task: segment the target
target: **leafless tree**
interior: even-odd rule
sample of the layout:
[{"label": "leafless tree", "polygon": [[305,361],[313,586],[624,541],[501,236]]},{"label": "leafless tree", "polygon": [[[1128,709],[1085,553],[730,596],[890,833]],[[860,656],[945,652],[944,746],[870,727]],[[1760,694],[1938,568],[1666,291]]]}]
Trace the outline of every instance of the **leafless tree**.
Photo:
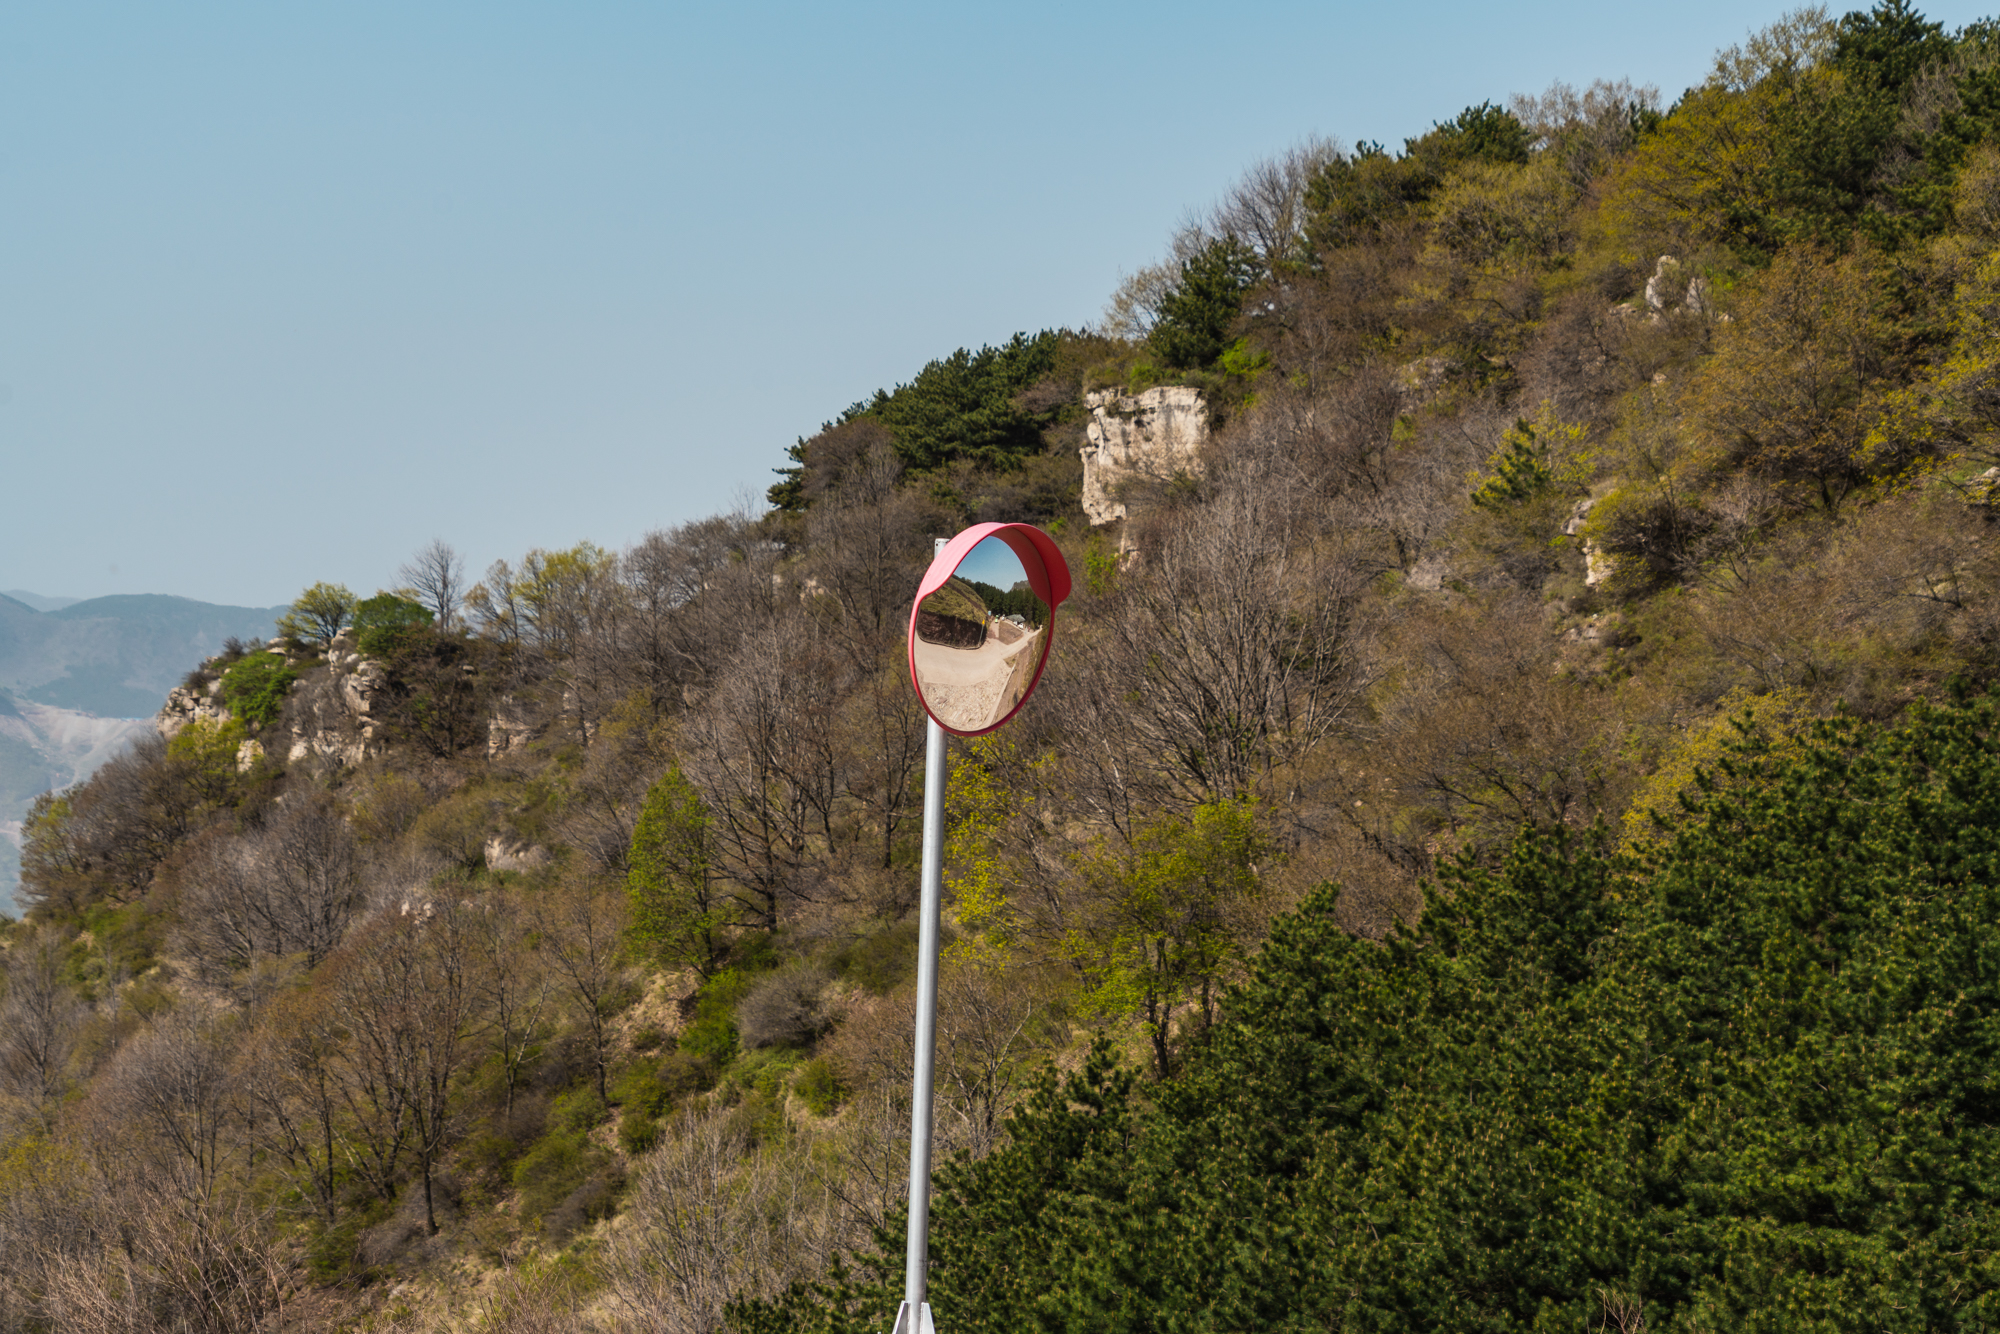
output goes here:
[{"label": "leafless tree", "polygon": [[338,1081],[354,1163],[382,1199],[394,1199],[399,1163],[406,1151],[416,1156],[423,1183],[427,1227],[437,1233],[433,1170],[453,1128],[453,1092],[468,1055],[466,1039],[474,997],[467,909],[448,894],[408,902],[361,927],[328,963],[326,973],[348,1041],[338,1054]]},{"label": "leafless tree", "polygon": [[607,1257],[612,1297],[624,1328],[678,1334],[719,1334],[724,1307],[729,1300],[774,1294],[790,1282],[821,1271],[833,1256],[830,1203],[787,1143],[754,1154],[744,1125],[726,1109],[717,1108],[688,1117],[647,1162],[634,1181],[624,1228],[612,1236]]},{"label": "leafless tree", "polygon": [[533,918],[517,895],[506,891],[487,895],[477,903],[469,921],[470,946],[477,961],[478,1011],[483,1018],[485,1038],[502,1070],[505,1116],[512,1118],[515,1095],[534,1043],[543,1035],[556,980],[538,950],[530,945],[537,938]]},{"label": "leafless tree", "polygon": [[231,1074],[235,1025],[225,1016],[183,1007],[163,1012],[121,1048],[111,1068],[100,1078],[92,1104],[95,1114],[110,1131],[105,1137],[156,1174],[169,1174],[195,1202],[213,1202],[225,1157],[241,1138],[230,1133],[234,1110]]},{"label": "leafless tree", "polygon": [[727,876],[750,924],[769,930],[777,925],[781,905],[790,898],[814,898],[834,836],[834,815],[849,757],[831,723],[853,672],[850,658],[814,640],[813,626],[797,608],[750,627],[716,689],[685,719],[677,741],[685,774],[701,789],[711,815],[718,868]]},{"label": "leafless tree", "polygon": [[284,1324],[286,1292],[297,1283],[287,1261],[288,1249],[272,1245],[267,1218],[242,1191],[207,1200],[192,1189],[187,1170],[125,1177],[96,1197],[100,1228],[92,1244],[52,1254],[39,1245],[24,1256],[10,1251],[10,1266],[25,1261],[40,1276],[39,1308],[53,1328],[84,1334],[153,1334],[164,1329],[194,1334],[246,1334]]},{"label": "leafless tree", "polygon": [[398,578],[402,581],[404,594],[422,603],[432,612],[439,632],[448,632],[454,628],[467,591],[467,577],[463,557],[441,537],[425,545],[398,569]]},{"label": "leafless tree", "polygon": [[1634,85],[1628,80],[1608,81],[1599,79],[1580,92],[1567,83],[1558,81],[1539,96],[1515,95],[1509,99],[1509,110],[1534,137],[1544,152],[1557,152],[1577,185],[1586,185],[1636,142],[1640,123],[1635,112],[1659,109],[1659,89],[1651,85]]},{"label": "leafless tree", "polygon": [[1365,681],[1357,645],[1356,609],[1367,576],[1337,539],[1296,526],[1283,490],[1243,476],[1208,503],[1176,513],[1156,555],[1132,569],[1094,622],[1051,657],[1052,699],[1077,743],[1064,755],[1096,817],[1129,833],[1134,806],[1188,805],[1256,792],[1283,798],[1285,770],[1358,709]]},{"label": "leafless tree", "polygon": [[1275,156],[1255,162],[1225,194],[1220,202],[1202,220],[1202,230],[1210,235],[1235,237],[1257,252],[1267,273],[1276,274],[1304,256],[1307,190],[1316,174],[1342,152],[1338,141],[1312,136]]},{"label": "leafless tree", "polygon": [[67,1088],[85,1007],[63,981],[63,944],[51,928],[22,933],[0,959],[4,963],[6,990],[0,1001],[0,1108],[14,1125],[46,1123],[57,1100]]},{"label": "leafless tree", "polygon": [[365,892],[358,846],[348,822],[325,793],[295,793],[260,831],[238,836],[219,830],[196,840],[182,857],[178,871],[182,910],[176,932],[182,947],[217,980],[261,956],[301,956],[307,968],[316,967],[336,948],[362,904]]},{"label": "leafless tree", "polygon": [[843,639],[858,662],[872,664],[901,634],[911,594],[931,558],[931,535],[949,530],[947,517],[918,491],[897,486],[902,469],[891,442],[883,438],[850,464],[838,482],[826,488],[807,514],[811,572],[810,590],[833,603],[837,616],[815,615],[823,631]]},{"label": "leafless tree", "polygon": [[608,1099],[608,1072],[610,1040],[606,1002],[623,977],[621,961],[628,912],[625,898],[618,888],[585,877],[536,894],[531,901],[531,917],[539,933],[543,960],[569,1003],[574,1018],[591,1035],[594,1083],[600,1099]]},{"label": "leafless tree", "polygon": [[327,1226],[333,1226],[341,1155],[335,1120],[341,1113],[340,1058],[344,1035],[338,1017],[322,991],[313,988],[277,996],[265,1009],[259,1025],[239,1053],[234,1088],[254,1145],[282,1164]]}]

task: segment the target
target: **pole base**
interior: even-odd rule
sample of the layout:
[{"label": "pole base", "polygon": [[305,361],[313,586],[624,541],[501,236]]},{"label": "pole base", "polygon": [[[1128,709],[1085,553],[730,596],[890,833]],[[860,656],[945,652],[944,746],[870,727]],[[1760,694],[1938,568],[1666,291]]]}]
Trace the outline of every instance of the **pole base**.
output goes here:
[{"label": "pole base", "polygon": [[899,1308],[891,1334],[936,1334],[929,1303],[921,1303],[914,1313],[906,1300]]}]

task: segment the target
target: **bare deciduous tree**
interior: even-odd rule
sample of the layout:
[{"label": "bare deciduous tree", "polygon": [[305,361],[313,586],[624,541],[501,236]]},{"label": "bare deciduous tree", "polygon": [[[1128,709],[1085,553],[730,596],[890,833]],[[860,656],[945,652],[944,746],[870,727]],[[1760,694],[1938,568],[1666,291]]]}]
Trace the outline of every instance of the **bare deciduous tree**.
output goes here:
[{"label": "bare deciduous tree", "polygon": [[443,633],[455,628],[467,591],[467,578],[463,557],[440,537],[425,545],[398,569],[398,577],[404,586],[402,592],[427,607],[434,615],[436,628]]},{"label": "bare deciduous tree", "polygon": [[86,1008],[63,981],[63,947],[53,930],[45,929],[20,936],[0,959],[4,963],[6,990],[0,1002],[0,1105],[10,1132],[32,1125],[47,1125],[56,1102],[69,1085],[70,1067]]},{"label": "bare deciduous tree", "polygon": [[830,1203],[790,1144],[769,1145],[755,1154],[741,1119],[720,1107],[687,1118],[635,1178],[627,1212],[628,1225],[613,1236],[607,1257],[612,1296],[625,1328],[679,1334],[716,1334],[723,1329],[723,1307],[731,1300],[777,1293],[788,1283],[821,1272],[834,1255]]},{"label": "bare deciduous tree", "polygon": [[1067,748],[1065,756],[1098,818],[1129,833],[1133,805],[1188,805],[1254,793],[1285,797],[1282,772],[1357,709],[1364,683],[1354,615],[1366,576],[1338,541],[1293,528],[1282,492],[1249,476],[1226,488],[1210,503],[1178,513],[1156,556],[1132,569],[1093,627],[1074,636],[1050,669],[1060,688],[1050,692],[1082,744]]},{"label": "bare deciduous tree", "polygon": [[607,1001],[623,977],[621,962],[628,909],[624,895],[616,888],[584,878],[536,894],[531,901],[531,917],[540,934],[543,960],[565,995],[576,1019],[592,1037],[594,1083],[600,1099],[608,1099],[608,1072],[610,1041]]}]

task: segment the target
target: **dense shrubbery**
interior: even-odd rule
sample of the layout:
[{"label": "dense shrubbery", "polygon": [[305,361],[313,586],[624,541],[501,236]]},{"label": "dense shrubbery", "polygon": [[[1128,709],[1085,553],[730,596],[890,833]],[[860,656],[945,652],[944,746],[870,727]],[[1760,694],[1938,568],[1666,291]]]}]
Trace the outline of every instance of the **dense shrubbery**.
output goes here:
[{"label": "dense shrubbery", "polygon": [[230,666],[223,674],[223,699],[234,718],[257,727],[273,725],[280,718],[287,694],[299,675],[281,653],[263,652],[249,655]]},{"label": "dense shrubbery", "polygon": [[[1725,766],[1757,781],[1700,797],[1677,838],[1645,859],[1609,858],[1603,833],[1526,835],[1500,869],[1454,868],[1419,929],[1370,946],[1341,930],[1335,891],[1320,891],[1283,922],[1187,1073],[1146,1099],[1102,1057],[1060,1084],[1051,1075],[1016,1116],[1008,1148],[947,1172],[933,1217],[932,1301],[941,1320],[963,1329],[1503,1328],[1537,1324],[1755,1329],[1977,1326],[2000,1304],[2000,1281],[1962,1258],[1990,1235],[2000,1118],[1984,1069],[2000,1027],[1993,944],[2000,924],[2000,736],[1992,699],[1919,710],[1902,728],[1826,725],[1786,760],[1741,744]],[[818,1289],[737,1313],[740,1331],[873,1329],[900,1292],[900,1246],[892,1232],[874,1270],[893,1282]]]}]

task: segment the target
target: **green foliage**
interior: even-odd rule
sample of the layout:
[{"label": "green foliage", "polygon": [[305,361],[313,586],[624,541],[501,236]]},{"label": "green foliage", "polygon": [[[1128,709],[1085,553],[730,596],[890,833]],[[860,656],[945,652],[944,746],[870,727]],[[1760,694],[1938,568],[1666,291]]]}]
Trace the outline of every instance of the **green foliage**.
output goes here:
[{"label": "green foliage", "polygon": [[1246,908],[1261,892],[1260,865],[1271,852],[1252,801],[1234,800],[1199,805],[1186,820],[1167,815],[1153,818],[1136,830],[1129,848],[1102,848],[1080,868],[1101,907],[1103,920],[1072,937],[1068,953],[1089,979],[1088,1003],[1104,1015],[1141,1014],[1145,1023],[1161,1077],[1172,1072],[1176,1017],[1184,1006],[1192,1007],[1189,1019],[1177,1026],[1200,1033],[1212,1023],[1222,970],[1240,947]]},{"label": "green foliage", "polygon": [[386,657],[393,652],[406,631],[431,625],[434,618],[430,610],[414,600],[393,593],[379,592],[374,596],[361,602],[354,609],[355,643],[360,652],[372,657]]},{"label": "green foliage", "polygon": [[416,745],[436,757],[452,756],[486,738],[487,681],[481,669],[495,654],[491,645],[452,634],[438,634],[427,622],[411,620],[396,626],[379,628],[371,639],[379,648],[386,671],[383,686],[374,696],[375,715],[396,740]]},{"label": "green foliage", "polygon": [[626,885],[631,908],[630,936],[639,947],[670,965],[691,967],[704,979],[715,971],[722,944],[719,932],[728,919],[727,907],[713,885],[710,866],[711,817],[700,793],[676,765],[651,785],[633,828]]},{"label": "green foliage", "polygon": [[319,582],[302,592],[285,614],[278,619],[276,627],[282,636],[298,644],[317,644],[323,651],[353,616],[357,606],[355,595],[344,586]]},{"label": "green foliage", "polygon": [[[1644,861],[1606,857],[1602,833],[1528,835],[1498,868],[1453,868],[1414,932],[1370,945],[1339,929],[1337,893],[1323,889],[1279,925],[1209,1041],[1145,1109],[1101,1056],[1059,1093],[1050,1078],[1013,1118],[1007,1148],[941,1172],[933,1219],[931,1304],[963,1330],[1479,1329],[1637,1327],[1751,1330],[1977,1328],[2000,1316],[2000,1274],[1965,1259],[1988,1245],[2000,1182],[2000,1105],[1989,1074],[2000,1022],[2000,709],[1985,699],[1914,709],[1898,728],[1823,723],[1791,753],[1738,753],[1736,782],[1697,793],[1689,823]],[[892,1306],[900,1239],[892,1226],[854,1269],[731,1313],[737,1330],[861,1330]]]},{"label": "green foliage", "polygon": [[1148,342],[1164,366],[1179,370],[1200,370],[1212,366],[1233,342],[1235,324],[1245,293],[1262,275],[1255,251],[1232,236],[1210,241],[1199,253],[1183,262],[1174,288],[1163,300]]},{"label": "green foliage", "polygon": [[585,1085],[557,1097],[551,1104],[548,1115],[548,1125],[553,1131],[584,1133],[604,1123],[610,1113],[604,1101],[599,1098],[594,1087]]},{"label": "green foliage", "polygon": [[625,1111],[620,1121],[618,1131],[621,1148],[629,1155],[636,1156],[649,1152],[658,1145],[663,1130],[658,1117],[642,1109],[633,1108]]},{"label": "green foliage", "polygon": [[519,1194],[518,1216],[529,1226],[539,1226],[559,1242],[593,1216],[604,1217],[611,1203],[597,1187],[609,1177],[612,1162],[608,1153],[591,1142],[584,1132],[572,1130],[549,1133],[521,1156],[512,1170],[512,1181]]},{"label": "green foliage", "polygon": [[1044,605],[1028,588],[1024,582],[1014,589],[1003,590],[993,585],[971,580],[954,580],[953,583],[962,583],[976,592],[986,612],[994,616],[1022,616],[1030,626],[1041,626],[1045,615]]},{"label": "green foliage", "polygon": [[1006,470],[1043,447],[1040,433],[1050,416],[1017,401],[1022,392],[1055,371],[1060,344],[1077,336],[1064,331],[1045,331],[1032,336],[1018,333],[1003,346],[959,351],[925,366],[912,381],[848,409],[842,423],[870,417],[890,429],[898,456],[913,470],[930,473],[960,459],[987,468]]},{"label": "green foliage", "polygon": [[1700,792],[1734,782],[1734,776],[1753,771],[1740,763],[1747,757],[1783,753],[1796,749],[1799,736],[1812,720],[1804,690],[1790,686],[1761,696],[1739,688],[1719,702],[1715,717],[1689,727],[1637,789],[1624,819],[1624,839],[1631,846],[1656,846],[1670,836],[1689,804],[1698,800]]},{"label": "green foliage", "polygon": [[241,795],[245,777],[237,769],[238,751],[248,732],[244,722],[236,719],[224,721],[196,718],[187,722],[177,734],[168,741],[167,751],[169,759],[179,766],[184,780],[199,794],[204,804],[216,808],[233,806]]},{"label": "green foliage", "polygon": [[838,975],[875,995],[887,995],[915,970],[920,928],[914,920],[906,920],[867,935],[839,953],[834,960]]},{"label": "green foliage", "polygon": [[1471,500],[1477,508],[1499,511],[1554,492],[1572,495],[1579,494],[1594,462],[1594,456],[1582,449],[1583,427],[1559,421],[1546,405],[1535,421],[1520,419],[1504,434],[1501,446],[1488,461],[1488,473],[1475,477]]},{"label": "green foliage", "polygon": [[1427,203],[1451,171],[1464,164],[1515,166],[1527,163],[1533,136],[1510,112],[1485,102],[1405,143],[1404,153],[1393,157],[1378,143],[1361,141],[1353,155],[1337,154],[1307,183],[1307,239],[1315,251],[1357,245],[1379,238],[1386,229]]},{"label": "green foliage", "polygon": [[1525,420],[1518,420],[1503,438],[1502,448],[1489,460],[1490,473],[1472,492],[1472,504],[1484,509],[1493,509],[1531,499],[1544,493],[1554,484],[1554,473],[1549,464],[1547,449],[1537,443],[1533,427]]},{"label": "green foliage", "polygon": [[833,1065],[824,1058],[814,1058],[800,1067],[792,1087],[803,1103],[814,1115],[824,1117],[832,1115],[844,1100],[848,1092]]},{"label": "green foliage", "polygon": [[739,1048],[739,1038],[733,1009],[748,991],[752,980],[751,974],[739,967],[729,967],[716,972],[701,988],[694,1015],[678,1037],[678,1049],[718,1069],[729,1066]]},{"label": "green foliage", "polygon": [[275,724],[281,718],[284,703],[291,686],[298,678],[298,671],[287,663],[282,655],[274,652],[262,652],[247,656],[229,667],[223,675],[223,700],[235,719],[258,728]]}]

